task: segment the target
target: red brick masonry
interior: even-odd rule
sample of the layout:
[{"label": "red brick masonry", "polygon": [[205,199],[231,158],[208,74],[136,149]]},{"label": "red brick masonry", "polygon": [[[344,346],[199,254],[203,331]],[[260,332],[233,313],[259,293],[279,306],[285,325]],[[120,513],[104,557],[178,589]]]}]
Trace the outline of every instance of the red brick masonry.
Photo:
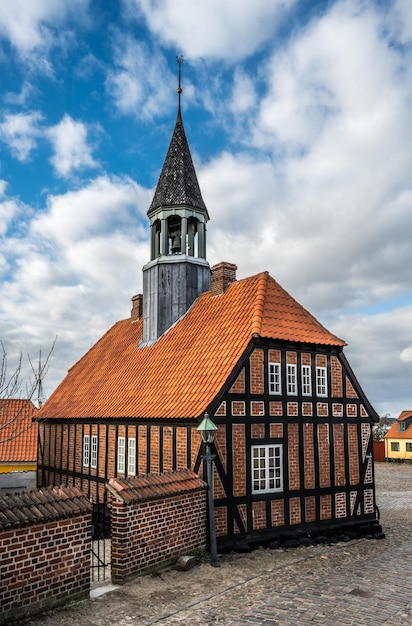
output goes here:
[{"label": "red brick masonry", "polygon": [[191,470],[187,470],[122,479],[110,479],[108,488],[113,498],[111,506],[111,534],[112,582],[122,583],[131,576],[152,570],[160,565],[173,562],[179,555],[191,553],[192,549],[206,545],[206,505],[207,485]]},{"label": "red brick masonry", "polygon": [[69,598],[73,600],[89,595],[90,582],[91,515],[92,505],[77,488],[50,487],[46,489],[42,489],[0,497],[0,624],[5,624],[22,616],[39,612],[60,604]]}]

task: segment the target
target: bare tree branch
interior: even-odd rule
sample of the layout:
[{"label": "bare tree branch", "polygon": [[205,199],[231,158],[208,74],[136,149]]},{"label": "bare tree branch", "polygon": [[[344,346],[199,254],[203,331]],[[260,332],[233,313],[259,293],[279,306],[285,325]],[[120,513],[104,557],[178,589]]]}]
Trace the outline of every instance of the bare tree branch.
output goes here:
[{"label": "bare tree branch", "polygon": [[[40,348],[37,368],[34,367],[30,355],[28,355],[28,359],[32,371],[32,375],[26,385],[26,394],[20,407],[13,416],[5,421],[1,419],[2,405],[1,400],[21,399],[16,395],[21,392],[22,381],[21,377],[22,365],[22,354],[19,355],[17,365],[10,376],[8,374],[8,361],[3,342],[0,339],[1,356],[0,373],[0,443],[12,440],[33,427],[34,422],[27,426],[23,427],[23,421],[22,416],[25,409],[29,403],[33,401],[37,393],[37,398],[38,406],[41,406],[44,399],[42,396],[43,392],[43,384],[44,378],[48,370],[48,363],[55,346],[57,340],[56,336],[44,362]],[[12,432],[7,433],[8,437],[2,437],[1,434],[5,429]]]}]

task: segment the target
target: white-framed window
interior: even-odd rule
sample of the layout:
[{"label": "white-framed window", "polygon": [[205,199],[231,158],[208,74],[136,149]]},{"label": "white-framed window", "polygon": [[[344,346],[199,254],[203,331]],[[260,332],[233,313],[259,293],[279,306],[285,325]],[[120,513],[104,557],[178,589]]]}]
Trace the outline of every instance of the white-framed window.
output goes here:
[{"label": "white-framed window", "polygon": [[326,367],[316,366],[316,390],[317,396],[321,396],[326,397],[327,395],[327,372]]},{"label": "white-framed window", "polygon": [[88,435],[84,435],[83,438],[83,466],[85,467],[89,467],[90,459],[90,436]]},{"label": "white-framed window", "polygon": [[136,440],[133,438],[129,438],[128,441],[128,475],[135,475],[136,473]]},{"label": "white-framed window", "polygon": [[117,462],[117,471],[121,473],[125,473],[125,437],[118,437],[117,454],[118,455]]},{"label": "white-framed window", "polygon": [[98,440],[97,435],[92,435],[91,438],[91,447],[90,464],[91,468],[97,468],[98,450]]},{"label": "white-framed window", "polygon": [[297,393],[297,386],[296,369],[296,365],[294,364],[287,364],[287,394],[290,395],[296,395]]},{"label": "white-framed window", "polygon": [[268,366],[269,368],[269,393],[272,394],[277,394],[277,395],[281,394],[281,367],[280,363],[274,362],[269,362]]},{"label": "white-framed window", "polygon": [[252,493],[258,493],[283,491],[282,451],[282,445],[276,444],[269,444],[267,445],[256,445],[252,446]]},{"label": "white-framed window", "polygon": [[302,365],[302,395],[306,396],[310,396],[312,394],[311,371],[311,366],[309,365]]}]

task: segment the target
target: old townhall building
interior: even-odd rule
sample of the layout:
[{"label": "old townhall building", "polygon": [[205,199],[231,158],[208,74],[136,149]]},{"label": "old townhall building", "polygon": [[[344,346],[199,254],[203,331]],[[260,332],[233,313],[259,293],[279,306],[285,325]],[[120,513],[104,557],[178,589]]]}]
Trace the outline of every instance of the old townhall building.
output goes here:
[{"label": "old townhall building", "polygon": [[377,418],[344,354],[345,342],[327,330],[265,271],[237,281],[235,264],[224,262],[209,268],[206,247],[206,230],[209,214],[202,197],[182,121],[180,101],[174,130],[148,216],[150,223],[150,258],[143,269],[143,294],[134,296],[131,316],[117,323],[74,365],[39,413],[38,485],[64,484],[77,486],[96,503],[107,504],[106,484],[109,478],[169,472],[186,468],[202,473],[202,445],[197,426],[207,411],[218,427],[214,447],[214,498],[217,539],[219,548],[302,534],[319,534],[340,531],[368,532],[376,522],[371,426]]}]

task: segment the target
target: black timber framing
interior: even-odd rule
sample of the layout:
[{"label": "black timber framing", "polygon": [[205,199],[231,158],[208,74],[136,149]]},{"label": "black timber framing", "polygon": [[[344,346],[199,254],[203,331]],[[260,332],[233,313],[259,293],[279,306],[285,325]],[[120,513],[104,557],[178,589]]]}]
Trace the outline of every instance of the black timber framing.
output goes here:
[{"label": "black timber framing", "polygon": [[[240,532],[248,536],[270,536],[299,529],[313,530],[357,523],[375,519],[374,513],[365,514],[364,503],[364,490],[374,489],[373,475],[371,483],[364,483],[369,459],[362,460],[362,423],[371,425],[371,421],[376,421],[377,415],[367,400],[340,347],[319,347],[258,340],[250,344],[223,389],[209,409],[216,424],[226,427],[226,472],[218,456],[215,461],[216,469],[227,497],[215,498],[215,507],[226,507],[227,535],[235,540],[241,537],[235,534],[235,521]],[[284,488],[283,493],[252,494],[251,475],[251,445],[282,444]],[[314,463],[314,489],[305,489],[305,469],[302,461],[299,468],[300,489],[291,491],[288,481],[288,424],[296,424],[299,432],[299,459],[304,460],[304,425],[312,424],[311,434]],[[233,478],[235,470],[233,456],[233,424],[242,424],[245,430],[246,492],[245,496],[233,497]],[[270,507],[271,500],[283,500],[285,521],[289,519],[289,502],[291,497],[301,499],[301,524],[270,527],[271,516]],[[320,487],[320,468],[318,424],[328,424],[329,436],[330,487]],[[263,349],[264,394],[251,394],[250,389],[250,357],[255,347]],[[280,395],[269,394],[268,383],[268,357],[269,349],[281,350],[281,371],[283,391]],[[345,485],[335,485],[335,447],[334,424],[341,424],[343,429],[343,451],[345,478]],[[349,433],[348,428],[350,424],[357,424],[359,484],[349,484],[350,469],[349,462]],[[296,366],[298,393],[294,396],[285,394],[286,372],[286,351],[296,352],[297,356]],[[316,355],[326,356],[328,396],[316,397]],[[312,396],[302,396],[301,390],[302,353],[311,354]],[[266,502],[267,529],[253,532],[252,506],[258,500]],[[332,397],[332,356],[336,357],[342,369],[342,396]],[[304,416],[299,409],[298,415],[288,416],[287,407],[288,402],[296,402],[300,408],[303,402],[311,402],[314,409],[312,416]],[[336,517],[335,495],[339,493],[346,493],[346,518]],[[315,522],[306,522],[305,500],[309,495],[315,498]],[[330,496],[331,519],[321,521],[321,498],[324,494]],[[251,416],[248,408],[253,400],[264,400],[265,416]],[[244,393],[229,392],[243,368],[244,369],[245,389]],[[245,402],[245,416],[231,415],[231,403],[238,401]],[[283,416],[269,416],[269,405],[271,401],[282,402]],[[252,424],[264,424],[265,438],[253,439],[251,432]],[[270,424],[283,424],[283,437],[270,439]],[[243,530],[243,524],[239,524],[239,505],[246,505],[247,528]],[[316,405],[317,401],[328,406],[327,416],[317,416]],[[347,404],[357,404],[357,417],[348,417]],[[358,397],[347,397],[346,382],[348,378]],[[357,491],[356,505],[351,515],[350,493]],[[342,405],[342,416],[334,417],[333,404]],[[218,410],[223,401],[226,406],[226,416],[219,415]],[[370,436],[367,457],[371,454],[372,440]],[[368,415],[364,416],[361,412],[362,404]],[[360,505],[361,515],[355,515]],[[199,468],[199,458],[194,469]]]}]

